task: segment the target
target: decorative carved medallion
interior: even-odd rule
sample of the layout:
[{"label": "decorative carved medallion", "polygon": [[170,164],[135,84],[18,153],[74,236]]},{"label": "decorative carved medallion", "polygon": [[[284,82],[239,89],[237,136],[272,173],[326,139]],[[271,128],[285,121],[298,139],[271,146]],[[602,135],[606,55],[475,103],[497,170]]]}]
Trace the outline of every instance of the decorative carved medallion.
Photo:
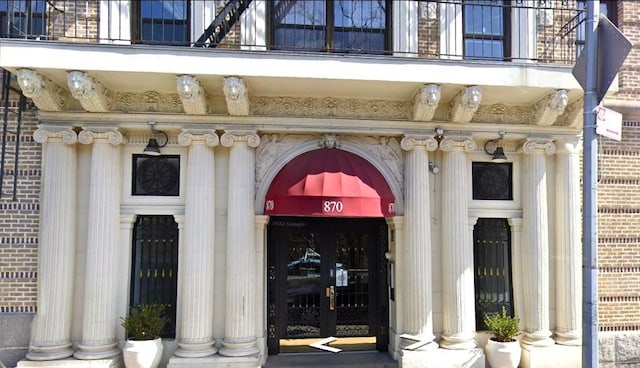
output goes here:
[{"label": "decorative carved medallion", "polygon": [[474,116],[474,122],[481,123],[493,123],[516,124],[529,124],[530,109],[525,106],[511,106],[498,103],[499,104],[487,105],[481,105]]},{"label": "decorative carved medallion", "polygon": [[184,113],[182,102],[177,94],[160,94],[154,91],[148,91],[142,94],[128,93],[121,93],[116,95],[115,100],[115,109],[125,112],[159,112],[180,113]]}]

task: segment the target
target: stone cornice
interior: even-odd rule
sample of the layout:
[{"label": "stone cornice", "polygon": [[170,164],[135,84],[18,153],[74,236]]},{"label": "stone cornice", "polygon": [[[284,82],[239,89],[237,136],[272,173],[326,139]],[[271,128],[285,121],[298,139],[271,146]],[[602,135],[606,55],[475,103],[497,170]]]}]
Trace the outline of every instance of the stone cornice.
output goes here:
[{"label": "stone cornice", "polygon": [[39,143],[43,143],[53,141],[57,141],[68,144],[73,144],[77,142],[78,138],[77,133],[69,128],[62,128],[57,130],[50,128],[46,129],[40,128],[33,133],[34,140]]},{"label": "stone cornice", "polygon": [[245,142],[250,147],[254,148],[259,146],[260,142],[260,138],[255,131],[245,131],[229,130],[222,135],[220,139],[221,144],[226,147],[230,147],[239,142]]},{"label": "stone cornice", "polygon": [[177,83],[177,91],[185,112],[188,114],[197,115],[202,115],[207,114],[208,108],[206,92],[199,82],[195,77],[187,75],[182,75],[177,77],[176,81]]},{"label": "stone cornice", "polygon": [[207,146],[212,147],[218,146],[220,141],[218,135],[214,131],[210,130],[185,130],[181,133],[180,133],[177,139],[179,144],[183,146],[188,146],[195,142],[207,145]]},{"label": "stone cornice", "polygon": [[455,123],[467,123],[471,121],[475,113],[479,108],[482,97],[482,90],[480,86],[471,86],[462,90],[454,97],[450,103],[451,109],[449,119]]},{"label": "stone cornice", "polygon": [[37,107],[42,110],[53,111],[61,111],[66,107],[68,100],[68,95],[66,91],[56,83],[34,71],[29,69],[21,69],[17,71],[17,77],[18,83],[24,95],[32,100]]},{"label": "stone cornice", "polygon": [[248,92],[247,87],[243,79],[235,77],[229,77],[224,79],[223,91],[225,96],[228,111],[230,115],[244,116],[249,115],[250,109]]},{"label": "stone cornice", "polygon": [[410,151],[416,149],[424,149],[428,151],[435,151],[438,147],[438,141],[434,138],[429,136],[413,135],[407,135],[401,140],[400,144],[401,148],[406,151]]},{"label": "stone cornice", "polygon": [[98,81],[86,73],[81,71],[69,71],[67,74],[67,83],[73,97],[79,100],[83,108],[90,112],[106,112],[110,111],[112,104],[111,98],[114,95]]}]

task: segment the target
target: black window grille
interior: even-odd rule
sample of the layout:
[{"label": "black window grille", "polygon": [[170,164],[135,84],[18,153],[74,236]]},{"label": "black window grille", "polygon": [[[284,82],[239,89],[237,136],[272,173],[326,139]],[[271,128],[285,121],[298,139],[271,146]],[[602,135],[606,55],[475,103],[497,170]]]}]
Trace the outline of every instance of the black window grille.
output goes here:
[{"label": "black window grille", "polygon": [[497,60],[508,60],[510,57],[510,10],[509,1],[497,0],[464,0],[463,10],[464,50],[464,59]]},{"label": "black window grille", "polygon": [[473,200],[513,200],[513,194],[512,163],[472,162],[472,178]]},{"label": "black window grille", "polygon": [[178,196],[180,191],[180,155],[163,155],[159,156],[139,155],[133,155],[132,191],[132,195],[141,196]]},{"label": "black window grille", "polygon": [[178,254],[178,226],[172,216],[138,216],[134,227],[132,251],[131,284],[130,305],[134,307],[142,304],[162,304],[166,306],[165,315],[169,320],[162,333],[162,337],[171,338],[175,336],[177,288]]},{"label": "black window grille", "polygon": [[272,26],[271,41],[273,49],[308,51],[323,51],[345,53],[365,53],[382,54],[387,52],[390,48],[390,34],[389,30],[391,10],[391,1],[369,0],[307,0],[303,1],[275,0],[270,3],[270,17]]},{"label": "black window grille", "polygon": [[503,306],[512,317],[514,313],[511,262],[511,237],[510,228],[506,219],[492,218],[479,218],[474,228],[473,234],[474,244],[474,266],[476,331],[488,330],[483,320],[485,315],[501,312]]},{"label": "black window grille", "polygon": [[43,36],[46,28],[46,19],[45,14],[47,3],[45,0],[6,0],[0,2],[0,37],[17,38],[29,37],[28,38]]},{"label": "black window grille", "polygon": [[132,11],[135,16],[132,16],[132,41],[137,43],[178,46],[183,45],[189,45],[190,39],[190,1],[186,0],[139,0],[132,2],[133,6]]},{"label": "black window grille", "polygon": [[[586,40],[586,12],[587,2],[583,0],[576,1],[576,6],[579,11],[577,16],[576,43],[576,60],[578,58],[584,48]],[[600,14],[605,16],[615,25],[617,25],[617,7],[618,5],[616,0],[600,0],[599,7]]]}]

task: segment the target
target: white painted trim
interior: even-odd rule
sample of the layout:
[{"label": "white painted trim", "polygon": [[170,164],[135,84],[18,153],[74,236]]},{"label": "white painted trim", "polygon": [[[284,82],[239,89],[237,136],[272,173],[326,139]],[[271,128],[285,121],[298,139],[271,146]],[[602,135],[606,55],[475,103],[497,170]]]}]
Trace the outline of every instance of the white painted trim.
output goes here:
[{"label": "white painted trim", "polygon": [[240,20],[241,28],[241,49],[245,50],[262,51],[267,51],[267,23],[266,0],[254,0],[249,6],[242,15]]},{"label": "white painted trim", "polygon": [[[130,44],[131,34],[131,2],[128,0],[117,1],[107,0],[100,0],[99,9],[100,18],[99,25],[99,38],[101,43]],[[108,41],[113,39],[115,41]]]},{"label": "white painted trim", "polygon": [[418,50],[418,23],[419,15],[418,2],[414,1],[398,0],[392,2],[392,48],[394,56],[417,56]]},{"label": "white painted trim", "polygon": [[190,22],[191,26],[190,33],[191,43],[196,42],[215,18],[216,14],[216,2],[213,0],[201,0],[197,1],[191,1],[191,12],[190,14],[191,18]]},{"label": "white painted trim", "polygon": [[440,54],[445,56],[440,57],[443,59],[462,59],[463,51],[463,28],[462,7],[462,3],[442,3],[440,6],[440,22],[439,26],[440,34]]}]

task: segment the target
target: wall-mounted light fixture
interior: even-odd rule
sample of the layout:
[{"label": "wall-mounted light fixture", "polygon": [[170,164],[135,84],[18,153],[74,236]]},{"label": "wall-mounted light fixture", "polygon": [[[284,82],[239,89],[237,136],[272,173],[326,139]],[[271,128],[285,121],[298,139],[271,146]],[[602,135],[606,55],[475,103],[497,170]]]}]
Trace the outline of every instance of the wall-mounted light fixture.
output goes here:
[{"label": "wall-mounted light fixture", "polygon": [[[155,129],[156,121],[151,121],[147,124],[149,124],[152,135],[143,151],[144,154],[154,156],[158,156],[161,154],[160,149],[166,146],[168,142],[168,136],[165,132]],[[162,143],[160,145],[157,138],[160,137]]]},{"label": "wall-mounted light fixture", "polygon": [[438,174],[440,170],[439,166],[436,165],[433,161],[429,161],[428,167],[429,165],[429,170],[434,174]]},{"label": "wall-mounted light fixture", "polygon": [[508,159],[504,153],[503,147],[499,146],[499,142],[504,138],[505,132],[499,132],[500,138],[489,140],[485,143],[484,148],[485,152],[492,157],[492,162],[497,163],[503,163],[508,161]]}]

